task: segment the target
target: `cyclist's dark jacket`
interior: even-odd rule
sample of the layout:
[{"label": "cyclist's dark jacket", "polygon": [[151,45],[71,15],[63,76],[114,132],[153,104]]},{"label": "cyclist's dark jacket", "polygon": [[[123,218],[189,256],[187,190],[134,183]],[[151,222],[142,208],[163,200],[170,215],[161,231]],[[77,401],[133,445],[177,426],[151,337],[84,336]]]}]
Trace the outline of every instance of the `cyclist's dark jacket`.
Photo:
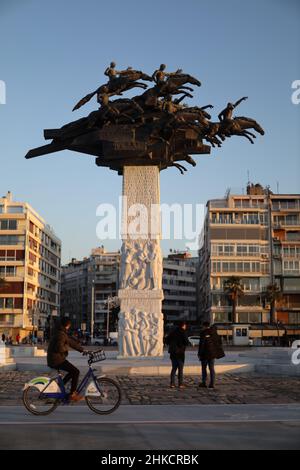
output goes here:
[{"label": "cyclist's dark jacket", "polygon": [[83,353],[83,348],[77,340],[69,336],[66,331],[65,327],[61,327],[56,330],[50,341],[48,346],[47,357],[47,363],[49,367],[53,368],[57,367],[64,362],[68,354],[69,347]]}]

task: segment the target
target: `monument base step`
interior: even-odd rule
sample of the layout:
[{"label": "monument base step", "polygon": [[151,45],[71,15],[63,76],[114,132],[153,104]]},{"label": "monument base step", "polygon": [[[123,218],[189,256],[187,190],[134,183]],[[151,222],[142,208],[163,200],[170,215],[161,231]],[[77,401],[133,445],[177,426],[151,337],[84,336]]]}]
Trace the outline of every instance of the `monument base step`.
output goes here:
[{"label": "monument base step", "polygon": [[300,377],[300,365],[286,364],[285,365],[279,364],[263,364],[259,365],[255,365],[255,372],[262,375],[280,376],[284,377],[285,376],[295,376]]},{"label": "monument base step", "polygon": [[17,370],[17,366],[15,362],[13,360],[9,360],[5,363],[0,363],[0,372],[13,371]]},{"label": "monument base step", "polygon": [[[153,364],[149,365],[145,364],[123,364],[119,362],[112,364],[102,364],[96,367],[99,374],[103,374],[109,376],[126,376],[130,375],[147,376],[165,376],[170,375],[171,369],[171,364],[157,365]],[[227,373],[232,374],[249,373],[255,371],[255,364],[225,364],[216,364],[216,374],[225,374]],[[22,371],[34,371],[48,373],[54,373],[54,370],[40,363],[18,363],[17,370]],[[196,376],[200,375],[201,371],[201,364],[195,365],[186,365],[184,369],[184,374]],[[83,367],[77,364],[77,366],[80,370],[82,374],[87,371],[87,366]]]}]

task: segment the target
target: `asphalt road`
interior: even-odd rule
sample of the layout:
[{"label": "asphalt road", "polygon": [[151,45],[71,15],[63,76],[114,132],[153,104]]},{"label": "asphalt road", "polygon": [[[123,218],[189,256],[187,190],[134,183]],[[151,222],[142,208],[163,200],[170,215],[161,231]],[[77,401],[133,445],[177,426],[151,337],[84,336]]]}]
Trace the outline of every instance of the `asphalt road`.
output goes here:
[{"label": "asphalt road", "polygon": [[71,407],[59,407],[52,415],[45,417],[32,417],[22,406],[12,406],[0,407],[0,450],[31,449],[44,449],[131,450],[149,450],[180,449],[184,450],[221,449],[300,449],[300,405],[174,405],[122,406],[113,415],[102,417],[94,414],[83,405]]}]

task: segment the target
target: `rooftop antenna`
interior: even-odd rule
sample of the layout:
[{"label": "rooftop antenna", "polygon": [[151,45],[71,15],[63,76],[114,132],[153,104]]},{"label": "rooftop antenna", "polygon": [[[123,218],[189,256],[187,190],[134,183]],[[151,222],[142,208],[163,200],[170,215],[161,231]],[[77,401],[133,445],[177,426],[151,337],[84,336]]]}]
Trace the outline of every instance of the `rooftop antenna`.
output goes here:
[{"label": "rooftop antenna", "polygon": [[279,194],[279,181],[277,181],[277,194]]}]

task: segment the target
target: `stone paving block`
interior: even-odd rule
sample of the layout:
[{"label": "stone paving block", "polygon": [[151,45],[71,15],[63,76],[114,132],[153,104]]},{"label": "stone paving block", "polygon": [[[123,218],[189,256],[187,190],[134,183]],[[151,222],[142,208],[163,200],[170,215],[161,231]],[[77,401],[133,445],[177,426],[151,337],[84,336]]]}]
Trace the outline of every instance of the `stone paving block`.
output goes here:
[{"label": "stone paving block", "polygon": [[[118,376],[114,377],[118,382],[123,392],[123,404],[130,404],[238,404],[242,403],[249,404],[257,404],[300,403],[300,395],[299,378],[295,377],[266,376],[250,374],[236,376],[225,374],[217,378],[216,390],[198,389],[199,377],[185,377],[186,388],[181,390],[177,387],[173,389],[169,389],[169,377],[164,376],[154,377],[132,376]],[[22,391],[24,384],[37,375],[34,371],[29,372],[9,371],[0,373],[0,405],[13,404],[21,404]]]}]

